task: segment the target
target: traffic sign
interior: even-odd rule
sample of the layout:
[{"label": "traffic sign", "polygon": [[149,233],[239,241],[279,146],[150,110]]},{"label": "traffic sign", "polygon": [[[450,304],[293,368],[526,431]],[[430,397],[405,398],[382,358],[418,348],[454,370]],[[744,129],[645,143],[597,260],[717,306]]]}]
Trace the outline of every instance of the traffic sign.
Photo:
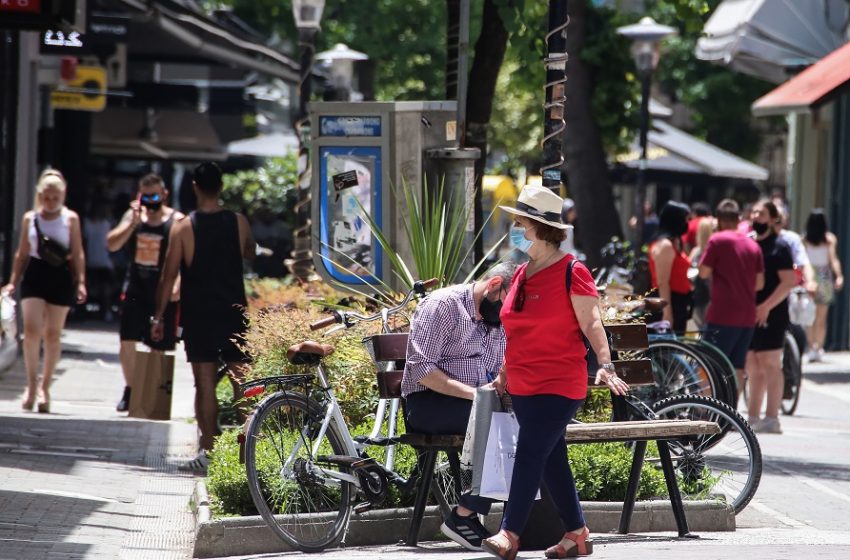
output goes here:
[{"label": "traffic sign", "polygon": [[98,112],[104,110],[106,106],[106,73],[104,68],[97,66],[77,66],[76,77],[52,92],[51,99],[51,104],[54,109],[61,109]]}]

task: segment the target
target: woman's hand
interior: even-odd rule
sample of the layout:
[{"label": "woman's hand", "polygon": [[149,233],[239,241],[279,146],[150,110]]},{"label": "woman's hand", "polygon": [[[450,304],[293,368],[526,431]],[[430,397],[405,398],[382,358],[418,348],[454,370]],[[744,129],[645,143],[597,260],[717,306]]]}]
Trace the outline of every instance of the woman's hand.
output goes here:
[{"label": "woman's hand", "polygon": [[80,283],[77,288],[76,304],[82,304],[86,302],[87,298],[87,292],[85,284],[81,283]]},{"label": "woman's hand", "polygon": [[841,291],[843,287],[844,283],[844,279],[843,276],[840,276],[835,279],[834,283],[834,287],[835,291]]},{"label": "woman's hand", "polygon": [[757,306],[756,311],[756,321],[755,319],[756,326],[763,327],[767,326],[768,319],[771,309],[763,303]]},{"label": "woman's hand", "polygon": [[161,320],[157,322],[153,322],[151,326],[151,339],[156,342],[161,341],[164,337],[164,326]]},{"label": "woman's hand", "polygon": [[616,395],[620,395],[624,396],[628,394],[630,388],[624,381],[617,376],[616,372],[611,372],[603,368],[598,368],[595,380],[595,384],[598,385],[605,383],[611,392]]},{"label": "woman's hand", "polygon": [[506,386],[506,381],[503,375],[501,374],[496,377],[492,383],[493,388],[495,389],[497,393],[500,397],[504,394]]},{"label": "woman's hand", "polygon": [[15,286],[13,283],[9,283],[0,288],[0,294],[12,296],[15,292]]}]

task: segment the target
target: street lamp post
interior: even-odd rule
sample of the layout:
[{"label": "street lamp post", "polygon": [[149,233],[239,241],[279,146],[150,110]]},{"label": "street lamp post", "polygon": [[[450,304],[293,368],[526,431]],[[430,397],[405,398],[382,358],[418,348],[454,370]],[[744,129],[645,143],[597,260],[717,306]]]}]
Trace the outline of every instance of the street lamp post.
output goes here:
[{"label": "street lamp post", "polygon": [[316,60],[326,64],[329,70],[334,95],[333,101],[362,101],[362,95],[355,91],[353,82],[354,72],[354,62],[368,60],[368,56],[364,53],[350,49],[346,44],[336,44],[332,49],[316,54]]},{"label": "street lamp post", "polygon": [[645,241],[643,237],[644,219],[644,205],[646,197],[647,139],[649,124],[649,103],[652,74],[657,66],[660,55],[660,44],[663,39],[677,32],[674,28],[656,23],[651,17],[643,17],[639,23],[621,27],[617,29],[618,33],[632,40],[632,50],[641,84],[640,131],[640,145],[641,153],[639,163],[637,186],[634,207],[636,222],[635,238],[639,247]]},{"label": "street lamp post", "polygon": [[299,105],[294,124],[299,143],[298,172],[298,200],[295,206],[296,227],[293,233],[293,242],[292,259],[287,262],[290,272],[300,281],[312,280],[316,276],[313,267],[311,245],[311,174],[309,153],[310,129],[307,107],[311,94],[311,82],[313,55],[315,50],[315,38],[319,30],[325,0],[293,0],[292,4],[294,20],[299,33],[299,45],[301,49],[299,93]]}]

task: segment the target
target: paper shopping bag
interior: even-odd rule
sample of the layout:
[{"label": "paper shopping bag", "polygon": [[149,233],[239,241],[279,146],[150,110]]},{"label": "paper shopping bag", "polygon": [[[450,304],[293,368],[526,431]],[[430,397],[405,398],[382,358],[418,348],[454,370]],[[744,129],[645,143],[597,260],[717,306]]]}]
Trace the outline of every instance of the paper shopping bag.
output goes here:
[{"label": "paper shopping bag", "polygon": [[129,410],[130,417],[158,420],[169,420],[170,416],[174,365],[174,356],[156,352],[137,351],[133,382]]},{"label": "paper shopping bag", "polygon": [[503,501],[508,499],[515,457],[519,427],[514,415],[510,413],[495,412],[491,414],[491,419],[482,469],[481,482],[479,495]]},{"label": "paper shopping bag", "polygon": [[477,388],[472,406],[468,426],[460,459],[462,469],[472,469],[472,476],[471,493],[477,495],[480,490],[484,459],[491,422],[492,413],[502,411],[501,403],[494,388]]}]

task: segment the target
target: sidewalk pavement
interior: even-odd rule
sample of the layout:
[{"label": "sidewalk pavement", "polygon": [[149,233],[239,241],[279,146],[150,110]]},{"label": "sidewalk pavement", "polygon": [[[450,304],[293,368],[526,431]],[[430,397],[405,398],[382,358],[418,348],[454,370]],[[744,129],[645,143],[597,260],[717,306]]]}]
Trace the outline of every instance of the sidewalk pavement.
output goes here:
[{"label": "sidewalk pavement", "polygon": [[118,360],[118,334],[114,325],[74,325],[63,333],[63,353],[51,391],[51,414],[23,412],[20,406],[26,383],[22,360],[0,375],[0,559],[28,560],[33,559],[182,559],[190,557],[194,534],[194,518],[189,508],[195,477],[177,472],[177,464],[194,456],[197,435],[192,419],[194,391],[191,373],[181,348],[177,348],[171,422],[162,422],[131,419],[113,409],[125,387]]}]

